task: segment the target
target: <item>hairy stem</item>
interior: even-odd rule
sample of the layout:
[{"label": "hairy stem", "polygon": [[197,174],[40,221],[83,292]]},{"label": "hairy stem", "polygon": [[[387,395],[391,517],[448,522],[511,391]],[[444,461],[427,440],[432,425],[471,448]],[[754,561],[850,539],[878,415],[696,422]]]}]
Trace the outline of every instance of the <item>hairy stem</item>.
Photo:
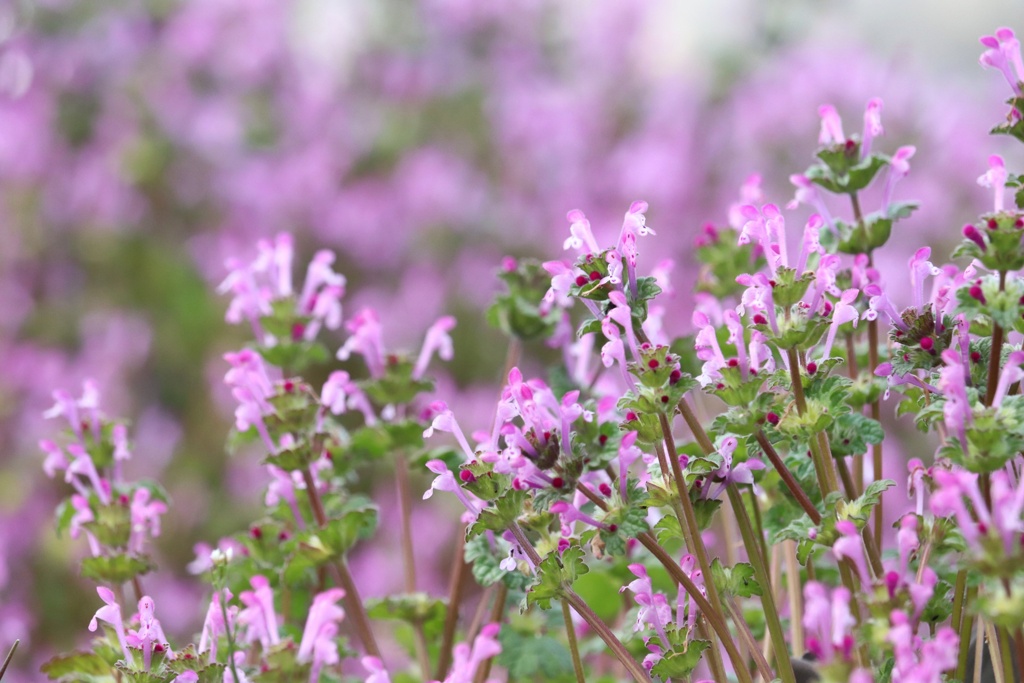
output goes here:
[{"label": "hairy stem", "polygon": [[[650,679],[645,670],[636,661],[611,630],[589,607],[584,600],[567,585],[563,583],[562,587],[563,597],[605,643],[615,656],[637,682],[649,683]],[[534,548],[518,523],[514,522],[508,527],[534,566],[541,565],[542,559]]]},{"label": "hairy stem", "polygon": [[[381,652],[376,642],[365,607],[343,556],[331,565],[334,577],[338,584],[345,592],[344,601],[347,612],[351,619],[357,634],[364,648],[369,655],[380,658]],[[302,469],[302,473],[307,493],[314,516],[319,527],[325,527],[328,521],[310,469],[307,465]]]},{"label": "hairy stem", "polygon": [[778,473],[789,491],[814,524],[820,523],[822,517],[809,498],[783,461],[778,453],[769,441],[763,430],[758,430],[755,437],[762,450]]},{"label": "hairy stem", "polygon": [[451,663],[451,653],[458,621],[459,609],[465,591],[466,577],[466,565],[464,557],[465,535],[464,526],[458,535],[449,583],[449,601],[445,619],[441,648],[439,652],[435,678],[442,681]]},{"label": "hairy stem", "polygon": [[758,584],[761,586],[761,600],[765,612],[766,624],[771,637],[776,662],[777,672],[784,683],[795,683],[795,676],[790,661],[785,638],[774,597],[771,582],[761,550],[761,544],[755,536],[750,520],[739,493],[733,483],[725,487],[742,535]]},{"label": "hairy stem", "polygon": [[583,666],[578,647],[575,628],[572,621],[569,604],[564,598],[561,602],[563,620],[565,625],[566,633],[577,683],[586,683],[585,679]]},{"label": "hairy stem", "polygon": [[[395,468],[396,492],[401,523],[400,528],[401,543],[403,555],[404,577],[405,589],[407,593],[412,594],[416,592],[416,578],[415,555],[412,541],[409,476],[408,464],[403,452],[395,452]],[[417,621],[413,622],[414,642],[417,659],[422,673],[425,677],[430,669],[427,641],[422,622]]]},{"label": "hairy stem", "polygon": [[228,617],[227,607],[226,593],[219,596],[222,617],[224,621],[224,628],[228,646],[228,665],[231,671],[233,678],[233,682],[237,683],[242,680],[238,674],[234,660],[235,644]]}]

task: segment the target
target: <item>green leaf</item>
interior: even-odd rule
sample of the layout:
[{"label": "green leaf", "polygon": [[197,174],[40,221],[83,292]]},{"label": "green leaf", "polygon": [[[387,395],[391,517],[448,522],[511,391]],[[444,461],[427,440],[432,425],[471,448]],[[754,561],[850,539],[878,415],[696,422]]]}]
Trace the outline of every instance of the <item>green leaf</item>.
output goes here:
[{"label": "green leaf", "polygon": [[82,681],[89,682],[101,680],[109,680],[112,676],[112,666],[101,657],[90,651],[77,651],[70,653],[56,656],[47,661],[40,667],[40,671],[48,676],[49,680],[60,681]]},{"label": "green leaf", "polygon": [[404,594],[390,595],[384,598],[375,598],[367,599],[366,603],[368,616],[372,619],[385,620],[398,620],[413,624],[422,624],[429,635],[440,635],[447,611],[447,600],[430,597],[425,593]]},{"label": "green leaf", "polygon": [[499,566],[501,560],[492,552],[490,544],[486,536],[480,535],[466,541],[464,549],[465,560],[472,565],[472,570],[474,577],[481,586],[488,586],[502,580],[510,590],[525,590],[533,580],[532,576],[525,574],[520,571],[506,571]]},{"label": "green leaf", "polygon": [[485,508],[479,515],[477,519],[467,530],[467,538],[470,538],[486,530],[497,531],[503,531],[514,523],[523,509],[528,494],[524,491],[510,488],[507,492],[494,501],[494,505]]},{"label": "green leaf", "polygon": [[691,674],[700,661],[703,652],[710,647],[710,642],[703,640],[695,640],[690,642],[688,648],[684,651],[673,650],[664,656],[651,670],[652,674],[666,680],[670,678],[686,678]]},{"label": "green leaf", "polygon": [[544,609],[550,609],[551,600],[559,598],[563,595],[564,586],[571,586],[578,577],[587,573],[590,569],[583,560],[584,552],[579,545],[570,545],[559,558],[558,552],[552,552],[539,565],[535,582],[530,588],[526,596],[528,605],[538,604]]},{"label": "green leaf", "polygon": [[118,554],[109,556],[101,556],[85,558],[82,562],[81,573],[83,577],[93,579],[99,582],[111,584],[120,584],[128,582],[133,578],[147,573],[155,569],[156,565],[148,555]]},{"label": "green leaf", "polygon": [[863,454],[868,450],[868,445],[881,443],[884,437],[884,432],[881,423],[866,416],[861,413],[851,412],[838,416],[829,429],[829,440],[833,457],[842,457]]},{"label": "green leaf", "polygon": [[503,649],[496,659],[497,664],[507,669],[510,680],[535,681],[554,679],[571,674],[573,670],[571,656],[567,648],[554,638],[544,635],[524,634],[508,628],[503,628],[497,637]]},{"label": "green leaf", "polygon": [[754,578],[754,569],[749,563],[740,563],[730,568],[724,567],[717,557],[712,561],[711,572],[720,595],[726,596],[749,597],[762,594],[762,589]]}]

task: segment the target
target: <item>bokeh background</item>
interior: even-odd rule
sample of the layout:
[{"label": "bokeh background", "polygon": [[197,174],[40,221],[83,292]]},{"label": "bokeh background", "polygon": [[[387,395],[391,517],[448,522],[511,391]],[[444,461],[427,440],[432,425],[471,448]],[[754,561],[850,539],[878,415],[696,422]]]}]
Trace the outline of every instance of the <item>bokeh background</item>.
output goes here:
[{"label": "bokeh background", "polygon": [[[133,419],[136,456],[130,474],[161,479],[174,499],[159,545],[161,571],[146,585],[173,640],[191,638],[204,613],[203,590],[186,572],[194,543],[237,531],[260,512],[264,480],[255,458],[225,456],[224,441],[233,408],[222,386],[222,353],[244,344],[246,333],[222,322],[226,302],[214,294],[228,255],[252,255],[255,239],[291,230],[302,254],[331,247],[349,281],[345,313],[377,306],[390,346],[411,349],[438,314],[455,314],[455,361],[441,371],[439,390],[471,429],[487,423],[507,342],[483,323],[483,311],[498,288],[494,275],[503,255],[559,258],[569,208],[584,209],[601,241],[618,234],[622,214],[635,198],[650,202],[648,221],[659,233],[641,244],[647,267],[671,257],[677,264],[665,325],[684,332],[691,321],[692,243],[704,222],[723,223],[744,179],[761,172],[767,199],[783,204],[793,196],[787,177],[806,168],[817,143],[817,106],[834,102],[854,132],[870,96],[884,98],[882,151],[913,143],[918,150],[899,195],[924,202],[879,256],[885,278],[902,283],[909,254],[928,241],[941,263],[961,226],[991,203],[975,182],[993,151],[1022,166],[1009,141],[985,135],[1005,114],[1006,85],[998,74],[980,70],[978,37],[1004,24],[1024,31],[1024,9],[1018,1],[624,0],[507,0],[0,0],[0,650],[23,639],[13,682],[36,680],[39,662],[81,640],[96,602],[89,583],[76,576],[83,545],[54,537],[53,510],[65,487],[43,477],[37,441],[58,429],[41,417],[57,387],[77,393],[86,376],[99,381],[106,413]],[[395,546],[383,539],[352,560],[364,593],[379,596],[400,584]],[[446,538],[421,548],[426,587],[444,585]],[[444,508],[417,504],[416,519],[427,528],[453,528]],[[394,494],[384,484],[376,493],[386,529]]]}]

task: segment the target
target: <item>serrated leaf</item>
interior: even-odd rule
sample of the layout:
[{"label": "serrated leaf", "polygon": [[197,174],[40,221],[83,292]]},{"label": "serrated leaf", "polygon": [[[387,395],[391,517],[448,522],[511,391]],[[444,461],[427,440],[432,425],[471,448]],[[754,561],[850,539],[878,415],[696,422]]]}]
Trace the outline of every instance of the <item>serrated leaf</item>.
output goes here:
[{"label": "serrated leaf", "polygon": [[548,636],[523,634],[504,627],[498,637],[503,650],[496,658],[496,664],[506,668],[511,680],[534,681],[555,679],[571,674],[573,670],[571,656],[567,648],[558,641]]},{"label": "serrated leaf", "polygon": [[117,555],[89,557],[82,560],[81,573],[83,577],[93,579],[99,582],[111,584],[120,584],[128,582],[133,578],[147,573],[156,568],[156,563],[147,555],[118,554]]},{"label": "serrated leaf", "polygon": [[732,567],[724,567],[719,559],[715,558],[712,562],[711,570],[715,585],[723,599],[727,596],[750,597],[755,595],[759,596],[763,593],[761,587],[754,578],[754,568],[748,563],[739,563]]},{"label": "serrated leaf", "polygon": [[56,681],[60,680],[89,681],[101,679],[109,679],[112,675],[112,666],[98,655],[90,651],[76,651],[70,653],[56,656],[46,662],[40,667],[40,671],[48,676],[50,680]]},{"label": "serrated leaf", "polygon": [[584,560],[584,552],[579,545],[571,545],[559,556],[557,552],[550,553],[541,563],[537,569],[536,580],[529,590],[526,597],[528,605],[538,604],[544,609],[550,609],[551,600],[561,597],[566,586],[570,587],[577,577],[587,573],[589,569]]},{"label": "serrated leaf", "polygon": [[486,530],[497,531],[504,531],[515,521],[523,510],[524,503],[528,495],[525,491],[510,488],[507,492],[494,501],[494,504],[486,508],[478,515],[477,519],[467,530],[467,538],[470,538]]},{"label": "serrated leaf", "polygon": [[481,586],[488,586],[502,580],[508,588],[514,590],[524,590],[532,583],[533,577],[518,571],[507,571],[500,567],[500,560],[493,552],[486,536],[480,535],[467,540],[464,547],[465,561],[471,564],[474,577]]},{"label": "serrated leaf", "polygon": [[654,666],[651,670],[652,674],[666,680],[673,678],[686,679],[699,664],[703,652],[710,647],[710,642],[703,640],[692,640],[685,651],[673,651],[663,656]]}]

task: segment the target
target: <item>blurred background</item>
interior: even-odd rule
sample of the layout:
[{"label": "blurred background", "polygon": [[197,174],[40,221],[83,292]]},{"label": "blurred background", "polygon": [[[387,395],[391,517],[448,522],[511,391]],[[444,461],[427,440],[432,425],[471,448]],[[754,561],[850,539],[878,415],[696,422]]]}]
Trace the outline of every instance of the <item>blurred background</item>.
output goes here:
[{"label": "blurred background", "polygon": [[[413,350],[438,314],[455,314],[455,361],[442,370],[438,389],[470,430],[487,423],[505,353],[506,340],[483,323],[502,255],[560,258],[568,209],[584,209],[602,242],[615,237],[631,200],[645,199],[656,235],[641,243],[643,266],[673,258],[675,293],[667,305],[666,328],[685,332],[691,319],[692,243],[706,221],[722,225],[747,176],[762,173],[766,199],[783,205],[794,195],[787,177],[808,167],[817,143],[819,104],[834,103],[851,131],[859,131],[866,100],[881,96],[885,133],[874,149],[918,148],[899,196],[924,203],[879,256],[885,278],[901,284],[907,258],[926,241],[941,264],[962,225],[990,206],[990,194],[975,185],[990,153],[1003,153],[1012,169],[1024,161],[1007,140],[985,134],[1004,117],[1008,88],[999,74],[980,70],[978,37],[1004,25],[1024,31],[1024,6],[1013,0],[986,3],[788,0],[507,0],[0,0],[0,651],[21,637],[20,667],[4,681],[36,681],[39,662],[81,640],[96,602],[91,584],[76,575],[84,544],[54,537],[52,512],[66,485],[44,478],[37,442],[60,427],[41,418],[55,388],[79,393],[83,378],[98,380],[106,413],[131,418],[136,449],[129,474],[164,482],[174,501],[158,546],[161,571],[145,584],[173,641],[195,634],[204,612],[203,589],[186,572],[194,544],[240,530],[259,513],[265,480],[255,458],[225,456],[224,441],[234,405],[221,385],[224,352],[244,344],[247,332],[223,323],[226,301],[213,293],[228,255],[250,257],[256,239],[291,230],[304,257],[322,246],[336,251],[349,283],[346,317],[365,305],[379,308],[389,346]],[[382,540],[352,560],[365,595],[381,595],[400,584],[399,570],[359,572],[397,551]],[[447,558],[442,542],[422,554],[426,588],[442,589]],[[417,504],[418,519],[450,524],[443,509]],[[377,492],[387,527],[390,486]]]}]

